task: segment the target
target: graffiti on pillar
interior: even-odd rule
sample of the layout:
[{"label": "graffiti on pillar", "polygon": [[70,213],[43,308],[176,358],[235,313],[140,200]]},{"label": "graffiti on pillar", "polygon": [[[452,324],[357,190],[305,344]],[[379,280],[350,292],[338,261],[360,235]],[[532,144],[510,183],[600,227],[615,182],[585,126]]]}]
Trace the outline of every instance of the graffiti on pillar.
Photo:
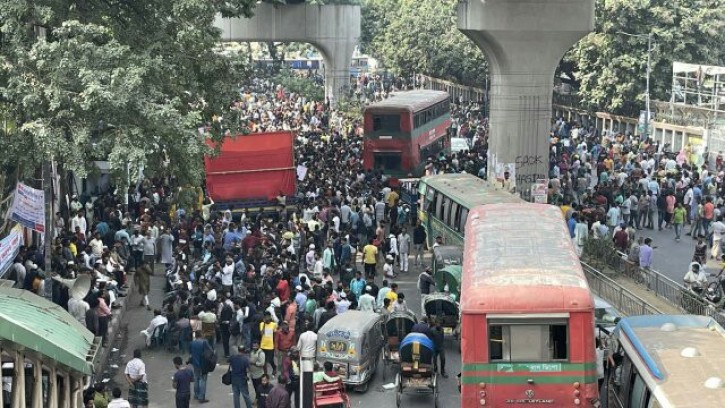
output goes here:
[{"label": "graffiti on pillar", "polygon": [[533,173],[531,174],[517,174],[515,179],[517,184],[532,184],[537,182],[537,180],[546,179],[547,177],[543,174],[537,174]]},{"label": "graffiti on pillar", "polygon": [[544,164],[543,157],[540,155],[520,155],[515,158],[516,169],[519,169]]}]

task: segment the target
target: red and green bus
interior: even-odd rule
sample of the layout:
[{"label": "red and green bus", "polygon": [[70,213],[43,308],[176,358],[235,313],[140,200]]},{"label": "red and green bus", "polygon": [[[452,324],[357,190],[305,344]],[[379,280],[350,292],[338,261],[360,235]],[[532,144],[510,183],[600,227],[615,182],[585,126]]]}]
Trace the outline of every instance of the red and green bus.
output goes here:
[{"label": "red and green bus", "polygon": [[450,144],[447,135],[451,125],[449,96],[447,92],[430,90],[416,90],[396,93],[387,99],[367,106],[364,110],[364,165],[366,169],[381,169],[386,174],[396,176],[405,176],[409,174],[416,176],[422,175],[428,157],[437,157],[441,151],[448,151]]},{"label": "red and green bus", "polygon": [[522,203],[480,205],[469,211],[464,242],[461,304],[462,408],[515,407],[597,407],[599,403],[594,332],[594,302],[560,210],[551,205]]}]

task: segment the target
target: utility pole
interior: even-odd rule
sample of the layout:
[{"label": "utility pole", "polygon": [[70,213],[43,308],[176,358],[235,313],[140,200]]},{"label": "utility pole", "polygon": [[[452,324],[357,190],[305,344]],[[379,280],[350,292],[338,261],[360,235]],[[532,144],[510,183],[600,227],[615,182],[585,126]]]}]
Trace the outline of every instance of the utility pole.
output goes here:
[{"label": "utility pole", "polygon": [[52,257],[51,257],[53,233],[53,181],[52,160],[44,160],[42,167],[42,184],[44,193],[45,211],[44,249],[44,259],[45,285],[44,296],[52,301],[52,289],[53,281],[51,278],[52,273],[51,269]]},{"label": "utility pole", "polygon": [[648,40],[647,59],[646,87],[646,108],[645,123],[644,127],[645,131],[645,135],[649,136],[650,114],[650,84],[651,64],[652,44],[652,40],[653,34],[650,32],[647,36]]}]

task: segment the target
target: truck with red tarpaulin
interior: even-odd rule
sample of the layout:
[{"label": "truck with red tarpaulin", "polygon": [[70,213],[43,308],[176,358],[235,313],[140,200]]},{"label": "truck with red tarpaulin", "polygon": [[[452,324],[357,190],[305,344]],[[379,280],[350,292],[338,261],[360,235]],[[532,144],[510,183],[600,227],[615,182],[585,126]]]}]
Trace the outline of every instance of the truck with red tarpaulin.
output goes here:
[{"label": "truck with red tarpaulin", "polygon": [[297,174],[294,159],[294,133],[289,131],[239,135],[227,138],[221,143],[219,155],[205,157],[206,185],[207,193],[214,202],[214,210],[232,209],[238,211],[246,208],[249,213],[267,212],[276,213],[278,208],[277,196],[281,193],[287,197],[287,206],[293,203],[296,191]]}]

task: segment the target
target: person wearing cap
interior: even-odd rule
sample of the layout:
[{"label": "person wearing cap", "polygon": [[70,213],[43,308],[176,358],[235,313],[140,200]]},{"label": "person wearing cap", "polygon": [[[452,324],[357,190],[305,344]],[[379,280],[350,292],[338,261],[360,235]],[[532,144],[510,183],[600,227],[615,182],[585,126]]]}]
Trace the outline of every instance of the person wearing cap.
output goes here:
[{"label": "person wearing cap", "polygon": [[249,378],[250,360],[248,352],[244,346],[240,345],[238,348],[238,353],[229,358],[229,371],[231,374],[231,383],[234,408],[241,408],[240,394],[244,400],[247,408],[252,408],[253,406],[252,400],[250,396],[248,384]]},{"label": "person wearing cap", "polygon": [[364,290],[363,294],[359,297],[358,304],[358,310],[365,312],[374,312],[375,310],[376,299],[371,295],[372,287],[367,285]]},{"label": "person wearing cap", "polygon": [[348,298],[347,294],[343,291],[341,291],[339,295],[340,299],[334,301],[337,316],[338,315],[343,314],[349,310],[351,303],[348,299]]},{"label": "person wearing cap", "polygon": [[295,285],[295,292],[296,292],[294,301],[295,301],[298,310],[303,311],[305,310],[306,304],[308,299],[306,291],[305,291],[301,285],[297,285],[296,287]]},{"label": "person wearing cap", "polygon": [[387,255],[386,258],[386,262],[383,266],[383,268],[384,276],[388,278],[394,278],[396,275],[394,269],[394,257],[391,255]]}]

